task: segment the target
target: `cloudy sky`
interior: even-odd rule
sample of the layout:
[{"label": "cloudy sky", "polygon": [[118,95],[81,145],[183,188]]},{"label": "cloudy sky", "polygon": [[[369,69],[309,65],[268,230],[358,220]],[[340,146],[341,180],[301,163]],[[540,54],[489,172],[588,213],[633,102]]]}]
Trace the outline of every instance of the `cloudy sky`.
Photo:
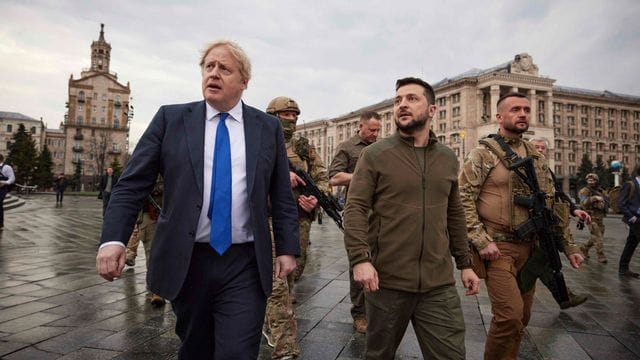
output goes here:
[{"label": "cloudy sky", "polygon": [[640,0],[463,1],[389,1],[329,0],[325,1],[163,0],[58,1],[34,0],[0,1],[0,111],[18,112],[34,118],[43,118],[49,128],[57,128],[64,117],[68,80],[72,73],[77,80],[82,69],[90,65],[90,44],[99,37],[100,23],[105,23],[105,39],[112,44],[111,71],[117,72],[119,81],[131,84],[135,115],[131,127],[131,140],[134,145],[161,104],[195,101],[202,98],[198,63],[200,51],[207,42],[221,38],[233,39],[243,47],[252,59],[253,77],[243,98],[248,104],[264,109],[271,98],[281,95],[293,97],[300,105],[304,122],[333,117],[393,97],[396,78],[417,75],[432,83],[474,68],[487,68],[512,60],[515,54],[528,52],[539,67],[540,74],[556,79],[557,85],[612,91],[640,96]]}]

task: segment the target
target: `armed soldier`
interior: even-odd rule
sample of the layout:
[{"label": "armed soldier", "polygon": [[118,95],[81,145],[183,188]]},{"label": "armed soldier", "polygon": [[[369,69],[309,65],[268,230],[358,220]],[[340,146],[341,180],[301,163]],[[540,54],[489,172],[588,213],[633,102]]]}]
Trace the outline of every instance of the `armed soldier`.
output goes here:
[{"label": "armed soldier", "polygon": [[[529,129],[530,106],[528,98],[520,93],[507,93],[498,100],[496,119],[499,125],[499,133],[481,141],[481,145],[469,153],[459,177],[460,195],[465,211],[469,238],[487,267],[485,282],[491,302],[493,316],[485,347],[484,359],[516,359],[524,330],[529,322],[535,289],[535,284],[526,292],[520,292],[517,276],[542,239],[548,240],[549,234],[541,231],[518,231],[522,224],[534,222],[530,215],[532,208],[524,205],[529,202],[538,206],[534,209],[545,215],[543,223],[550,222],[550,214],[554,200],[554,187],[546,161],[529,142],[523,141],[522,134]],[[583,258],[575,248],[566,243],[565,252],[573,267],[578,268]],[[557,271],[553,274],[561,285],[566,297],[566,289],[561,272]],[[515,172],[522,167],[526,168],[526,175]],[[549,241],[545,241],[544,249],[549,250]],[[557,250],[554,264],[558,266]],[[525,200],[516,203],[516,198]]]},{"label": "armed soldier", "polygon": [[[553,278],[553,272],[547,259],[543,256],[539,256],[529,260],[520,274],[519,278],[519,282],[521,290],[529,289],[538,277],[541,281],[551,292],[561,309],[565,309],[577,306],[583,303],[587,300],[587,296],[583,294],[574,293],[567,287],[568,300],[561,299],[557,296],[560,292],[557,288]],[[558,231],[562,231],[562,235],[571,244],[573,253],[577,253],[577,249],[571,233],[569,229],[569,216],[573,216],[579,218],[581,222],[591,223],[591,218],[587,212],[577,208],[576,206],[557,184],[555,175],[549,168],[549,172],[552,177],[555,187],[555,191],[556,203],[554,207],[554,211],[559,221]],[[529,140],[534,146],[536,150],[548,159],[549,148],[547,139],[540,137],[535,137]]]},{"label": "armed soldier", "polygon": [[603,239],[605,228],[603,220],[606,215],[608,198],[605,190],[599,186],[599,178],[597,174],[593,173],[586,174],[587,185],[580,190],[578,194],[581,206],[588,212],[592,219],[589,229],[591,234],[590,240],[579,248],[588,260],[589,256],[588,253],[591,247],[595,245],[597,256],[597,261],[601,263],[607,263],[607,259],[605,255],[604,248]]},{"label": "armed soldier", "polygon": [[[315,217],[319,199],[312,195],[305,195],[301,193],[301,187],[307,184],[291,168],[290,175],[291,185],[298,207],[301,256],[296,259],[297,267],[295,271],[289,275],[288,281],[273,278],[273,288],[272,293],[267,302],[266,320],[263,329],[270,345],[275,347],[272,355],[272,359],[287,359],[296,358],[299,354],[299,347],[296,337],[297,327],[292,305],[296,301],[293,292],[293,285],[301,276],[306,263],[309,238],[311,224]],[[326,193],[328,189],[326,174],[326,169],[315,149],[306,138],[293,138],[296,127],[296,122],[300,112],[298,105],[293,99],[281,96],[273,99],[267,107],[266,112],[277,117],[281,122],[287,147],[287,153],[290,165],[309,174],[320,190]]]},{"label": "armed soldier", "polygon": [[[362,113],[359,123],[358,133],[349,139],[339,144],[336,150],[336,153],[329,167],[329,181],[332,186],[345,186],[347,191],[361,151],[370,144],[376,141],[380,130],[380,122],[381,118],[379,114],[372,111]],[[362,285],[354,281],[352,267],[350,267],[350,296],[352,305],[351,312],[354,329],[360,333],[366,333],[367,324],[366,320],[364,292]]]}]

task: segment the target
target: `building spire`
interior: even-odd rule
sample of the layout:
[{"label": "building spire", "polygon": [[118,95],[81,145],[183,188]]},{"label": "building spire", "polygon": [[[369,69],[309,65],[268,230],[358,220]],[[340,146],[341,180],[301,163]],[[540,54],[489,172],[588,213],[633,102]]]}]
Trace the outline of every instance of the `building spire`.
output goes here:
[{"label": "building spire", "polygon": [[104,25],[105,24],[101,23],[101,28],[100,32],[99,41],[105,42],[103,41],[105,41],[104,36]]},{"label": "building spire", "polygon": [[105,41],[104,34],[104,24],[102,23],[100,24],[101,28],[99,38],[99,40],[92,42],[91,49],[91,71],[93,71],[109,73],[109,68],[111,45]]}]

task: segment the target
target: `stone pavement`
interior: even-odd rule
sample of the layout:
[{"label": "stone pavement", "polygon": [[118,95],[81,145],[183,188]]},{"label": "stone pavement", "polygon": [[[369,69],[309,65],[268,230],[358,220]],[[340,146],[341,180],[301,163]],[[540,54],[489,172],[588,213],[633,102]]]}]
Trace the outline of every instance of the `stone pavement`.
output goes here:
[{"label": "stone pavement", "polygon": [[[95,255],[101,222],[101,202],[94,198],[66,196],[64,207],[57,208],[51,195],[31,195],[26,205],[6,213],[5,228],[0,235],[0,358],[9,360],[24,359],[175,359],[179,341],[173,331],[175,320],[169,304],[161,308],[153,308],[146,299],[144,253],[140,248],[136,266],[126,268],[123,278],[109,284],[95,274]],[[605,244],[610,263],[603,265],[591,260],[579,271],[566,269],[565,276],[573,292],[589,293],[589,301],[578,308],[560,311],[548,291],[539,285],[530,322],[519,357],[524,359],[640,359],[640,280],[618,278],[617,263],[627,232],[619,217],[613,216],[606,219]],[[347,264],[341,234],[327,217],[322,225],[313,224],[309,261],[303,279],[296,287],[298,320],[302,351],[301,359],[363,359],[364,336],[353,333],[349,311]],[[490,305],[484,285],[479,296],[461,297],[466,322],[467,359],[481,359],[490,316]],[[415,336],[410,328],[397,353],[396,359],[421,359]],[[579,242],[587,241],[588,232],[572,228]],[[260,359],[270,359],[270,349],[263,343]],[[640,272],[640,254],[633,259],[632,269]]]}]

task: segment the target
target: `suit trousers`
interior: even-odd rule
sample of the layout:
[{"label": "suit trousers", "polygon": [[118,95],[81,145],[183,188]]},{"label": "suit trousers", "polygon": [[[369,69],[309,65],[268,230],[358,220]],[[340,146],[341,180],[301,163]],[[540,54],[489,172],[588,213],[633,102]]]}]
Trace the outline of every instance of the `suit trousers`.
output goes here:
[{"label": "suit trousers", "polygon": [[640,219],[634,223],[629,226],[629,233],[623,250],[619,262],[619,271],[622,272],[629,270],[629,265],[632,257],[640,241]]},{"label": "suit trousers", "polygon": [[265,314],[266,298],[260,281],[253,243],[233,244],[223,255],[219,255],[206,243],[195,243],[193,252],[186,279],[176,299],[171,302],[176,318],[176,333],[181,340],[178,358],[184,360],[199,359],[226,360],[254,360],[258,357],[262,326]]},{"label": "suit trousers", "polygon": [[499,259],[488,262],[487,276],[485,281],[492,308],[493,317],[491,323],[485,346],[484,358],[498,360],[517,359],[518,352],[521,340],[530,318],[535,290],[535,285],[525,293],[521,293],[517,280],[517,275],[532,254],[533,247],[531,243],[521,243],[495,242],[501,253]]},{"label": "suit trousers", "polygon": [[454,285],[448,285],[422,293],[417,293],[381,288],[377,292],[366,293],[365,298],[367,311],[366,360],[390,360],[394,359],[396,351],[406,331],[409,321],[412,322],[424,359],[465,359],[465,345],[464,341],[465,325],[459,297]]}]

